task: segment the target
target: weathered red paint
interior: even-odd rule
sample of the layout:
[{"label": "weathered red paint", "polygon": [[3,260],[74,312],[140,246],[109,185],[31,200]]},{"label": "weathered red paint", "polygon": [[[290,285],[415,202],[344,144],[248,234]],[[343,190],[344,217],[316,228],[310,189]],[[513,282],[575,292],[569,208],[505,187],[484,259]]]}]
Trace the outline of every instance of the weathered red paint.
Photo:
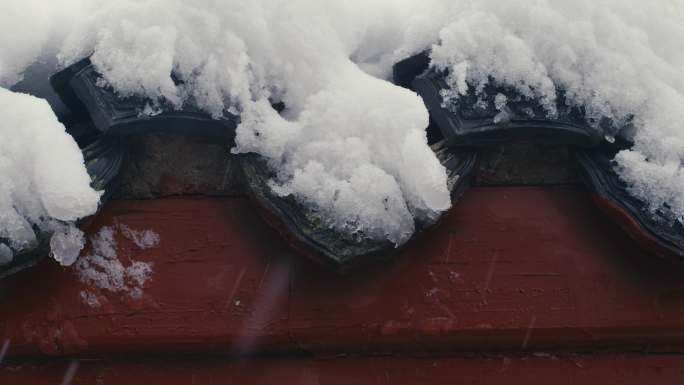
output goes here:
[{"label": "weathered red paint", "polygon": [[96,384],[117,385],[190,385],[230,384],[243,385],[376,385],[380,384],[433,385],[443,384],[476,385],[508,384],[515,385],[541,384],[546,385],[575,385],[579,384],[614,385],[679,385],[684,377],[684,357],[676,355],[612,355],[602,356],[580,355],[539,355],[526,357],[504,356],[449,358],[340,358],[321,360],[291,357],[261,359],[253,361],[234,361],[213,357],[191,357],[173,360],[155,359],[139,360],[135,363],[122,361],[65,361],[39,365],[22,365],[0,370],[0,383],[16,385],[60,385],[65,377],[71,378],[70,385],[92,385]]},{"label": "weathered red paint", "polygon": [[154,263],[154,272],[141,301],[133,301],[105,292],[99,293],[104,306],[94,310],[81,303],[79,293],[84,287],[70,270],[47,261],[35,269],[4,282],[0,304],[0,341],[11,340],[9,355],[100,355],[110,353],[209,352],[232,353],[311,353],[321,356],[343,352],[353,353],[473,351],[606,348],[623,349],[679,350],[684,340],[684,272],[645,253],[593,206],[588,192],[572,187],[540,188],[476,188],[469,191],[438,228],[405,249],[394,262],[344,277],[327,273],[293,253],[242,198],[175,198],[146,201],[112,201],[88,228],[91,234],[105,224],[124,223],[135,229],[153,229],[162,237],[159,247],[139,252],[128,239],[119,239],[118,255]]},{"label": "weathered red paint", "polygon": [[592,194],[592,198],[595,203],[608,217],[612,219],[615,224],[621,228],[638,244],[646,250],[648,250],[658,256],[674,263],[681,263],[681,257],[676,256],[669,250],[661,245],[656,238],[651,234],[634,218],[623,208],[598,194]]}]

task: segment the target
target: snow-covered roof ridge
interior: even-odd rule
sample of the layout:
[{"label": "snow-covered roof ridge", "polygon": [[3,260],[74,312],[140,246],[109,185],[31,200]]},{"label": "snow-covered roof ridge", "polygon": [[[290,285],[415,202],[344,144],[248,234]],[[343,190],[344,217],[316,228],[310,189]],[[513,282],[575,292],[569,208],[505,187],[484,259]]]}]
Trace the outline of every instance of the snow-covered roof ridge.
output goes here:
[{"label": "snow-covered roof ridge", "polygon": [[[616,155],[616,169],[633,193],[656,210],[667,206],[678,221],[684,216],[684,128],[684,50],[684,1],[664,0],[656,5],[635,0],[528,1],[524,0],[372,0],[368,1],[318,0],[201,0],[190,2],[178,0],[75,0],[45,1],[7,0],[0,21],[0,86],[10,86],[20,79],[27,65],[42,57],[58,57],[64,67],[88,56],[103,79],[101,85],[112,87],[121,97],[138,96],[179,108],[189,99],[215,119],[227,112],[241,117],[233,153],[258,153],[273,171],[272,192],[291,197],[318,213],[331,228],[401,244],[410,239],[419,222],[448,210],[451,205],[446,171],[428,145],[425,130],[430,118],[422,100],[414,93],[388,81],[392,63],[431,47],[432,66],[449,72],[454,98],[472,88],[480,90],[490,82],[514,88],[522,95],[536,100],[550,115],[557,114],[558,90],[563,90],[566,103],[584,108],[591,118],[610,118],[618,129],[629,119],[630,130],[603,128],[606,139],[621,135],[633,140],[635,146]],[[74,205],[63,210],[57,205],[58,216],[76,218],[85,214]],[[60,161],[72,170],[81,167],[77,158]],[[22,168],[13,160],[5,176]],[[41,190],[47,207],[54,193]],[[273,108],[274,102],[287,106],[282,112]],[[508,119],[502,106],[500,121]],[[17,212],[10,204],[3,212]]]}]

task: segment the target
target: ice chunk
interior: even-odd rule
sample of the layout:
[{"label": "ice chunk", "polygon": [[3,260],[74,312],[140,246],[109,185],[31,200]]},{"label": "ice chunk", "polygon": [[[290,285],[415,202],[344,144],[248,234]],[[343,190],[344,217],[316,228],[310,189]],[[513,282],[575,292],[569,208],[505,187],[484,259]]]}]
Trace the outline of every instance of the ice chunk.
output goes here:
[{"label": "ice chunk", "polygon": [[508,99],[504,94],[498,93],[495,97],[494,104],[495,108],[500,112],[496,114],[493,120],[494,124],[505,124],[511,121],[513,117],[512,113],[507,106]]},{"label": "ice chunk", "polygon": [[51,238],[50,243],[52,257],[63,266],[70,266],[76,261],[85,244],[85,238],[83,232],[79,229],[72,225],[60,226],[57,231],[55,231]]},{"label": "ice chunk", "polygon": [[496,110],[501,111],[506,107],[508,100],[508,98],[504,95],[500,93],[498,93],[495,97],[494,103],[495,105]]}]

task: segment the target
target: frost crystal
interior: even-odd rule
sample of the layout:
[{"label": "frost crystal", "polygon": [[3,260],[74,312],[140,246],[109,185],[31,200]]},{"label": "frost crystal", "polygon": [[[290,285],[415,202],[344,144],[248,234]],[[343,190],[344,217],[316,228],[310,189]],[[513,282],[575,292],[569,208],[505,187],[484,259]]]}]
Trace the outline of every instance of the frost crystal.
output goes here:
[{"label": "frost crystal", "polygon": [[53,235],[50,241],[50,245],[52,257],[63,266],[70,266],[76,261],[85,244],[85,240],[83,232],[79,229],[72,225],[68,226],[61,226]]},{"label": "frost crystal", "polygon": [[96,294],[93,293],[88,291],[81,291],[80,294],[81,299],[84,303],[90,307],[94,308],[102,306]]},{"label": "frost crystal", "polygon": [[[133,261],[126,267],[116,254],[115,227],[104,227],[91,239],[92,253],[78,259],[74,267],[80,281],[95,288],[112,292],[122,292],[135,299],[142,297],[142,289],[150,277],[152,270],[152,264],[138,261]],[[86,291],[81,294],[83,300],[88,304],[94,303],[93,298],[98,299],[92,292]]]},{"label": "frost crystal", "polygon": [[132,229],[126,225],[120,225],[119,228],[123,236],[133,241],[138,248],[143,249],[148,249],[157,246],[159,243],[160,239],[158,234],[151,230],[136,230]]}]

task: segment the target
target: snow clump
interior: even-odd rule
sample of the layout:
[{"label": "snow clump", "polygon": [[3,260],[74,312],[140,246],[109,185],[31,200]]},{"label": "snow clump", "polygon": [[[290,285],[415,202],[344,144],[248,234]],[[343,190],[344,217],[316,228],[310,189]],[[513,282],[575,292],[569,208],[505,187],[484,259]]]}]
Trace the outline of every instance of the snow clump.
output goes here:
[{"label": "snow clump", "polygon": [[[241,113],[242,122],[237,131],[235,153],[260,153],[274,169],[273,190],[283,196],[290,195],[316,212],[327,225],[338,230],[376,239],[388,239],[398,245],[408,240],[415,230],[415,220],[430,220],[451,206],[445,171],[428,146],[425,131],[429,117],[421,99],[415,94],[368,73],[387,75],[395,59],[417,50],[407,45],[426,46],[431,40],[424,28],[443,6],[438,2],[376,0],[366,4],[344,1],[206,1],[188,2],[177,0],[124,1],[103,3],[90,9],[66,40],[60,55],[64,66],[89,55],[105,82],[123,95],[144,95],[157,104],[177,108],[191,100],[216,117],[229,112]],[[283,102],[287,108],[280,114],[271,106],[273,102]]]},{"label": "snow clump", "polygon": [[46,101],[26,94],[15,93],[0,87],[0,206],[0,240],[7,242],[5,246],[17,252],[30,249],[39,242],[36,232],[54,233],[50,243],[54,246],[53,255],[61,264],[70,264],[75,260],[83,245],[82,233],[72,225],[77,219],[94,214],[99,204],[100,193],[90,188],[90,178],[86,171],[81,151],[71,136],[66,133],[63,125],[57,119]]},{"label": "snow clump", "polygon": [[613,0],[583,0],[570,2],[558,0],[535,1],[515,0],[510,1],[481,0],[469,2],[455,2],[455,18],[440,31],[440,39],[432,48],[432,66],[448,73],[451,89],[447,96],[464,95],[473,87],[478,93],[489,83],[511,87],[527,98],[537,100],[553,117],[559,91],[564,91],[566,103],[586,108],[588,119],[596,124],[604,117],[613,121],[613,127],[600,126],[609,142],[617,135],[634,142],[633,148],[620,152],[616,158],[616,171],[630,186],[630,192],[648,203],[653,211],[666,209],[673,219],[683,220],[684,214],[684,85],[684,1],[665,1],[650,5],[637,1]]}]

